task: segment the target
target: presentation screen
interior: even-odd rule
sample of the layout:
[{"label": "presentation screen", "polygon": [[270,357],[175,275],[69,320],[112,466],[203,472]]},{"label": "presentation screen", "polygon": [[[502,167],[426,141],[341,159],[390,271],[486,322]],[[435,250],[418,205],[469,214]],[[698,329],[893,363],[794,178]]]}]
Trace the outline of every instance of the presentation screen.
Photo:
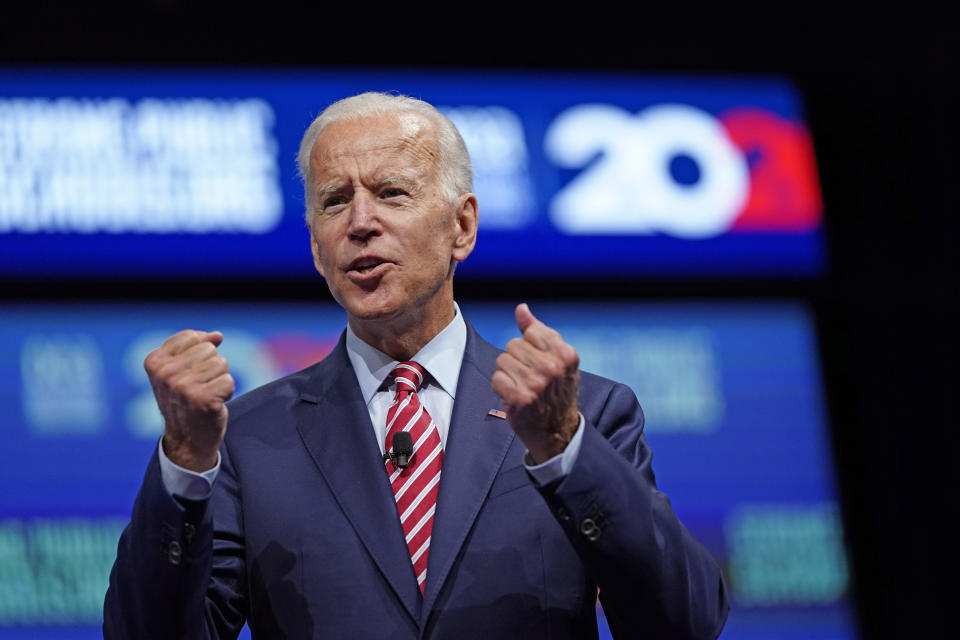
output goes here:
[{"label": "presentation screen", "polygon": [[484,72],[128,69],[56,69],[0,70],[0,277],[138,278],[298,278],[312,273],[302,185],[294,163],[301,136],[314,117],[332,101],[368,90],[399,92],[431,101],[457,125],[470,152],[481,223],[476,251],[460,270],[461,277],[494,277],[522,273],[532,277],[656,276],[661,277],[811,277],[821,273],[824,263],[821,198],[812,144],[797,91],[783,78],[688,75]]},{"label": "presentation screen", "polygon": [[[642,404],[658,482],[687,528],[715,557],[724,570],[733,606],[723,639],[855,639],[846,556],[836,494],[815,333],[807,309],[795,304],[703,303],[534,303],[531,308],[579,351],[583,368],[630,385]],[[116,544],[163,426],[141,363],[168,335],[183,328],[220,329],[226,335],[221,349],[242,392],[319,360],[337,343],[345,322],[343,311],[330,304],[103,304],[5,305],[0,316],[0,399],[5,408],[0,423],[0,640],[99,638],[103,599]],[[500,347],[517,334],[511,304],[464,302],[460,309],[483,336]]]}]

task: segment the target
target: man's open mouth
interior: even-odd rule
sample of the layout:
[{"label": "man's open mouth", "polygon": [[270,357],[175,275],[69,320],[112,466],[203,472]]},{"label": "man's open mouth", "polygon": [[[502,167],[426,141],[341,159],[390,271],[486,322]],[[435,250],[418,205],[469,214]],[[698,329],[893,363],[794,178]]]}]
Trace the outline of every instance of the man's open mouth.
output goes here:
[{"label": "man's open mouth", "polygon": [[355,259],[348,267],[348,271],[353,271],[361,274],[365,274],[370,272],[385,262],[382,258],[372,256]]}]

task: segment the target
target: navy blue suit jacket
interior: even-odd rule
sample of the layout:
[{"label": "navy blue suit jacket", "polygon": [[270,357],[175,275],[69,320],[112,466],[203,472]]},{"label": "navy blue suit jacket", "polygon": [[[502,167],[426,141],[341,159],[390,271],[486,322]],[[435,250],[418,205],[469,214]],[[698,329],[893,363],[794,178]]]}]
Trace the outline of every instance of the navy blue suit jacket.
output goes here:
[{"label": "navy blue suit jacket", "polygon": [[377,442],[343,340],[323,361],[231,401],[227,436],[221,449],[222,465],[211,497],[203,502],[174,499],[164,489],[155,453],[120,542],[104,607],[105,638],[234,638],[247,619],[256,638],[596,638],[595,597],[598,589],[612,632],[620,638],[714,638],[720,633],[728,609],[721,572],[709,553],[688,534],[655,484],[650,451],[643,436],[643,413],[633,393],[625,386],[583,372],[578,406],[586,421],[581,450],[570,474],[549,486],[538,489],[521,463],[525,448],[506,421],[488,413],[503,406],[490,384],[499,350],[480,338],[468,323],[468,337],[446,446],[424,596],[418,589]]}]

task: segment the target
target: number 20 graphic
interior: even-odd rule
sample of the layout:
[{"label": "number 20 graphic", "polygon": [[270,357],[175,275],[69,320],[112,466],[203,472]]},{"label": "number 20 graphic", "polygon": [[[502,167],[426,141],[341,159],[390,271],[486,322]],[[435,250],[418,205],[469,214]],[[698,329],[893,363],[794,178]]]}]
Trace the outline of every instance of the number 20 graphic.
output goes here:
[{"label": "number 20 graphic", "polygon": [[[634,115],[616,106],[589,103],[568,109],[556,118],[545,134],[545,150],[549,159],[562,168],[588,167],[555,195],[550,204],[550,217],[558,229],[569,234],[664,233],[684,238],[703,238],[717,235],[736,227],[759,231],[803,231],[818,225],[822,212],[810,139],[803,127],[762,109],[736,109],[718,117],[683,103],[654,105]],[[678,162],[694,169],[682,180],[674,175]]]}]

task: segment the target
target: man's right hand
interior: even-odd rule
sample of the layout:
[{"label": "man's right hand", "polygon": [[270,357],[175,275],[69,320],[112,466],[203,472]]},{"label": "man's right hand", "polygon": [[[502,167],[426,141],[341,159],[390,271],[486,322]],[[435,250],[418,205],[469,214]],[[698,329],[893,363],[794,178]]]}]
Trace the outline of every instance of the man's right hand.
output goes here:
[{"label": "man's right hand", "polygon": [[163,446],[167,457],[176,464],[190,470],[200,472],[213,468],[217,463],[219,447],[225,435],[228,413],[225,403],[234,394],[235,384],[229,372],[226,359],[216,352],[223,339],[222,333],[185,330],[172,336],[145,358],[144,365],[165,423]]}]

